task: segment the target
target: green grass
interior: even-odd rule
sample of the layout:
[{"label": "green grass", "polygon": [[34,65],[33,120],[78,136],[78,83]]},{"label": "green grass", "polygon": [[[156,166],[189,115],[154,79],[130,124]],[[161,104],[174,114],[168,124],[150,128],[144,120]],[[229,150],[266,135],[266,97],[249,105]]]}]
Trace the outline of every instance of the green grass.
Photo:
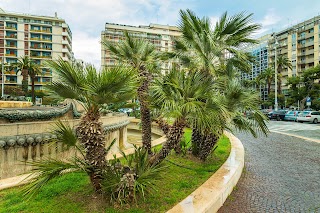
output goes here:
[{"label": "green grass", "polygon": [[[145,201],[141,200],[129,209],[125,207],[115,208],[109,204],[109,201],[94,194],[88,178],[84,173],[76,173],[66,175],[52,181],[46,186],[34,197],[26,201],[22,195],[19,187],[2,191],[0,191],[0,212],[10,213],[11,212],[63,212],[88,212],[92,213],[97,212],[124,213],[159,212],[164,212],[185,198],[210,177],[214,173],[209,171],[216,171],[225,161],[229,155],[230,149],[230,143],[228,138],[222,137],[218,143],[218,147],[205,163],[203,163],[188,155],[184,157],[172,154],[167,159],[181,166],[174,165],[167,161],[164,162],[168,167],[162,175],[165,177],[158,186],[158,191],[152,193],[147,196]],[[191,130],[187,129],[184,136],[187,141],[191,139]]]}]

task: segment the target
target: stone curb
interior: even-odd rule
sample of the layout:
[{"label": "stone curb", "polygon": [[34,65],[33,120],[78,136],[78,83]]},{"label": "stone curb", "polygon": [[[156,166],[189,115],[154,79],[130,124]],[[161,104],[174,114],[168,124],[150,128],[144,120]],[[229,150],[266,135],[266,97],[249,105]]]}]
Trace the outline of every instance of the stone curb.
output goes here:
[{"label": "stone curb", "polygon": [[223,133],[230,139],[231,145],[231,149],[229,157],[223,165],[203,184],[186,198],[167,212],[168,213],[210,213],[217,212],[231,193],[233,189],[236,185],[242,173],[244,165],[244,148],[240,140],[232,134],[228,132]]}]

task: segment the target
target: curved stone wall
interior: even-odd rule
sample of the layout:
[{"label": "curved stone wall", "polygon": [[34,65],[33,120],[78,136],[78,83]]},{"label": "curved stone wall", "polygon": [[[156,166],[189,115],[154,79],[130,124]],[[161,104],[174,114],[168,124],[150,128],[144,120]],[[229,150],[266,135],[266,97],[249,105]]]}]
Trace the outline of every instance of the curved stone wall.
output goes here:
[{"label": "curved stone wall", "polygon": [[[12,177],[27,172],[31,169],[25,162],[35,160],[46,158],[66,158],[75,154],[73,150],[66,151],[62,144],[54,143],[49,143],[51,138],[56,138],[56,135],[50,133],[53,129],[56,121],[38,121],[36,122],[25,122],[0,124],[0,179]],[[119,148],[125,149],[133,146],[127,142],[127,126],[130,122],[130,118],[125,114],[109,114],[109,115],[101,117],[106,135],[106,146],[109,146],[112,141],[116,138],[116,142],[110,151],[111,155],[118,153]],[[71,127],[75,128],[79,123],[81,119],[69,119],[63,121],[68,123]]]}]

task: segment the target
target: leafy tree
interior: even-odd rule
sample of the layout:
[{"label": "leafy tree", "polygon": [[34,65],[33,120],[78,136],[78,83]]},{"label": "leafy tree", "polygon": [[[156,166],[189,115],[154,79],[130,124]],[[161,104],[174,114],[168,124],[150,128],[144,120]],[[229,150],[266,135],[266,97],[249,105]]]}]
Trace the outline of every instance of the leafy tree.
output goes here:
[{"label": "leafy tree", "polygon": [[148,98],[149,86],[151,81],[153,77],[153,73],[156,62],[159,60],[160,56],[157,51],[155,47],[150,43],[144,40],[132,37],[128,32],[124,32],[125,39],[116,44],[107,40],[102,41],[102,43],[113,55],[118,61],[123,62],[133,67],[137,71],[137,75],[139,78],[140,85],[137,89],[137,93],[138,99],[140,103],[141,121],[142,127],[142,143],[150,155],[151,153],[151,115],[149,107]]}]

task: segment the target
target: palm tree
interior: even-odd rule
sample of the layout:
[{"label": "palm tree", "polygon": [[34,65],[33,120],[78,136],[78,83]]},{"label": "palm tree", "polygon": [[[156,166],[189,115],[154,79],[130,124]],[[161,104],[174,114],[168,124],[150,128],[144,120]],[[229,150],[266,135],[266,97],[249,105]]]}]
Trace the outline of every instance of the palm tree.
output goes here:
[{"label": "palm tree", "polygon": [[277,57],[277,70],[279,78],[278,79],[278,92],[280,95],[282,91],[281,88],[282,78],[282,74],[281,74],[284,70],[285,69],[292,69],[292,64],[290,60],[286,57],[282,55],[281,55]]},{"label": "palm tree", "polygon": [[275,73],[274,69],[270,68],[265,69],[263,72],[261,72],[258,77],[258,78],[262,79],[266,81],[268,94],[270,94],[271,90],[271,86],[272,82],[274,79],[274,73]]},{"label": "palm tree", "polygon": [[228,17],[227,11],[223,14],[218,22],[213,26],[208,17],[204,17],[201,19],[195,15],[195,13],[190,10],[185,10],[187,11],[180,10],[180,19],[179,28],[182,33],[181,38],[177,39],[175,43],[175,51],[172,55],[179,58],[184,64],[193,66],[208,73],[214,73],[216,66],[222,64],[229,57],[226,55],[232,55],[233,65],[236,66],[242,70],[248,70],[252,68],[246,61],[253,61],[253,57],[249,54],[240,50],[243,45],[255,43],[257,41],[248,37],[256,30],[260,28],[260,26],[252,23],[252,14],[247,15],[244,13],[240,13],[230,17]]},{"label": "palm tree", "polygon": [[[252,14],[247,15],[243,12],[229,17],[226,12],[222,15],[219,21],[212,26],[208,17],[198,18],[191,10],[182,11],[181,9],[180,14],[181,18],[179,26],[182,33],[182,37],[176,41],[175,52],[171,55],[178,57],[183,63],[201,71],[206,74],[208,78],[218,78],[225,75],[236,77],[235,73],[232,68],[236,67],[241,70],[246,71],[250,70],[251,66],[249,62],[254,62],[254,58],[249,54],[241,50],[241,47],[249,44],[256,43],[256,40],[250,38],[251,34],[261,26],[252,23]],[[192,139],[194,148],[201,147],[199,151],[193,152],[198,155],[201,159],[205,159],[222,132],[227,123],[228,118],[224,118],[222,122],[215,120],[220,124],[214,133],[208,128],[201,132],[195,124],[193,131]],[[217,87],[216,91],[223,94],[225,92]],[[212,120],[212,118],[207,119]]]},{"label": "palm tree", "polygon": [[33,65],[31,64],[35,63],[29,58],[30,57],[25,55],[25,56],[20,57],[17,62],[11,65],[12,68],[17,68],[17,72],[21,72],[22,78],[23,76],[22,83],[22,89],[26,94],[28,91],[28,73],[30,69]]},{"label": "palm tree", "polygon": [[157,51],[155,47],[150,43],[144,40],[140,39],[134,38],[127,33],[129,32],[124,32],[125,39],[120,42],[116,44],[106,40],[102,41],[102,44],[108,49],[109,49],[114,56],[118,61],[123,62],[131,66],[135,69],[140,80],[140,84],[137,89],[137,93],[138,99],[140,103],[141,121],[142,127],[142,140],[143,146],[151,155],[151,115],[149,107],[148,97],[149,85],[151,80],[153,76],[152,71],[156,62],[160,56]]},{"label": "palm tree", "polygon": [[[213,130],[218,122],[212,122],[218,117],[222,117],[224,114],[224,108],[220,101],[217,101],[219,94],[213,94],[214,83],[212,78],[207,78],[206,74],[205,74],[200,71],[188,71],[172,69],[166,74],[156,79],[152,87],[151,91],[154,107],[159,108],[161,112],[159,124],[166,134],[167,140],[160,151],[150,159],[151,164],[158,164],[164,160],[169,155],[170,151],[178,145],[183,134],[184,128],[186,125],[193,126],[197,126],[198,130],[207,129]],[[173,118],[174,120],[172,125],[170,125],[163,120],[162,117]],[[215,108],[215,110],[210,110],[207,105],[212,105],[211,109]]]},{"label": "palm tree", "polygon": [[132,89],[131,85],[132,79],[132,74],[131,70],[125,67],[117,67],[105,69],[99,72],[92,66],[88,65],[84,67],[64,61],[61,58],[57,61],[48,61],[48,66],[54,70],[57,77],[47,88],[62,98],[70,98],[82,102],[87,112],[81,117],[81,121],[77,127],[76,132],[81,144],[84,148],[85,152],[85,160],[92,168],[87,172],[96,191],[100,191],[101,187],[102,173],[107,166],[106,161],[105,136],[104,138],[102,123],[99,121],[100,117],[99,110],[102,104],[108,104],[128,100],[132,95]]},{"label": "palm tree", "polygon": [[28,72],[29,77],[30,75],[31,81],[31,87],[32,101],[34,105],[35,103],[35,82],[36,76],[42,74],[42,72],[40,66],[35,63],[34,64],[31,60],[30,65]]}]

